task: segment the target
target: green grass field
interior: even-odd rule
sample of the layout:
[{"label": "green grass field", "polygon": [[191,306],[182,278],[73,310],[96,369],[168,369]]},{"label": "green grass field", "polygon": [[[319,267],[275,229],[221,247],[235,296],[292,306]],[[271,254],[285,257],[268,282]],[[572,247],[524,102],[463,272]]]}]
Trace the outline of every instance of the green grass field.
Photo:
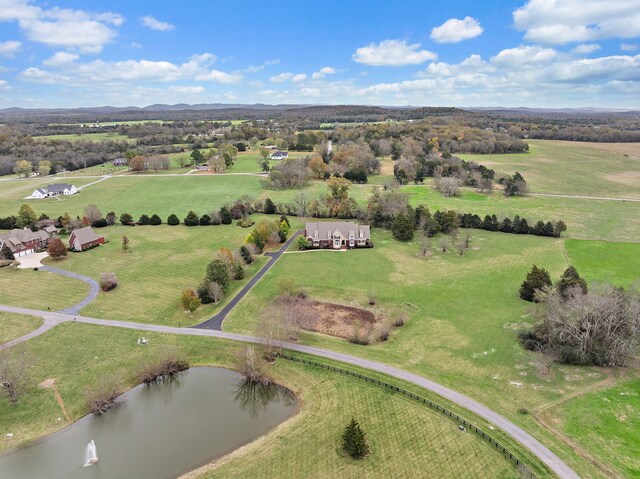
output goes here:
[{"label": "green grass field", "polygon": [[558,194],[640,198],[640,143],[617,143],[613,144],[539,140],[528,140],[529,152],[524,154],[480,155],[460,154],[463,159],[476,161],[494,169],[499,173],[513,173],[518,170],[527,180],[530,190],[534,192]]},{"label": "green grass field", "polygon": [[617,286],[627,287],[631,285],[640,286],[640,243],[620,243],[601,241],[566,240],[565,245],[570,261],[578,270],[580,274],[587,278],[591,282],[611,284]]},{"label": "green grass field", "polygon": [[6,305],[45,310],[49,309],[54,310],[63,309],[80,301],[88,294],[89,289],[86,284],[77,280],[42,271],[34,271],[30,269],[21,269],[5,267],[0,269],[0,279],[1,303]]},{"label": "green grass field", "polygon": [[41,318],[29,316],[0,312],[0,345],[14,339],[22,336],[38,328],[44,322]]},{"label": "green grass field", "polygon": [[60,173],[51,178],[54,180],[62,180],[66,181],[65,178],[72,178],[76,176],[100,176],[112,174],[122,174],[129,169],[125,166],[114,166],[111,162],[102,164],[63,173]]},{"label": "green grass field", "polygon": [[584,448],[594,457],[607,458],[607,463],[616,468],[620,477],[638,477],[640,473],[640,381],[636,380],[623,383],[613,388],[584,395],[566,402],[554,409],[554,414],[560,418],[562,432],[572,438],[579,438],[580,446]]},{"label": "green grass field", "polygon": [[[115,226],[99,230],[109,242],[97,248],[80,253],[70,253],[66,260],[58,261],[46,260],[47,264],[88,276],[98,281],[101,272],[115,272],[119,281],[118,287],[110,292],[101,292],[96,300],[82,310],[82,314],[90,316],[176,326],[193,324],[209,318],[227,302],[265,262],[266,258],[260,256],[255,263],[246,267],[245,280],[232,282],[232,286],[224,301],[216,305],[203,305],[193,314],[185,313],[179,301],[182,290],[186,288],[197,288],[205,274],[206,267],[220,247],[224,247],[235,250],[241,246],[250,230],[232,224],[202,227],[169,226],[165,225],[128,227]],[[130,241],[131,253],[123,254],[121,247],[121,235],[126,235]]]},{"label": "green grass field", "polygon": [[[218,468],[207,473],[205,477],[340,477],[386,477],[397,474],[412,476],[417,471],[424,471],[431,477],[517,478],[514,467],[494,449],[470,433],[461,433],[455,424],[416,402],[376,386],[317,368],[280,360],[268,371],[275,379],[297,393],[302,400],[300,412],[268,435],[234,453]],[[30,386],[16,407],[8,405],[4,396],[0,401],[0,423],[15,436],[0,442],[0,449],[6,449],[55,431],[67,425],[51,390],[37,388],[37,384],[48,378],[56,378],[56,385],[73,421],[87,413],[85,391],[102,377],[118,378],[123,389],[133,386],[141,363],[167,349],[180,351],[189,358],[193,365],[232,366],[239,347],[237,343],[205,338],[169,336],[149,333],[150,344],[142,349],[134,344],[140,332],[120,329],[66,323],[25,344],[23,349],[31,363]],[[362,462],[345,459],[337,450],[341,430],[351,417],[358,417],[369,435],[372,446],[372,454]]]}]

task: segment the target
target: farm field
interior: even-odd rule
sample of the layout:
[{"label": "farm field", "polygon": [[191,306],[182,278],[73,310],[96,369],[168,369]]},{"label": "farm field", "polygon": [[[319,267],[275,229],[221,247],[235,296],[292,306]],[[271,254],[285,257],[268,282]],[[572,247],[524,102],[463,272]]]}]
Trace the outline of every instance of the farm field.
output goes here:
[{"label": "farm field", "polygon": [[67,134],[47,135],[33,137],[37,141],[50,140],[82,141],[125,141],[131,144],[137,140],[114,132],[102,132],[100,133]]},{"label": "farm field", "polygon": [[481,155],[459,154],[462,159],[476,161],[494,169],[498,173],[514,174],[518,170],[527,181],[531,192],[558,194],[640,198],[640,143],[615,143],[611,144],[545,140],[527,140],[530,152],[521,154]]},{"label": "farm field", "polygon": [[11,267],[0,268],[0,291],[2,291],[2,304],[21,307],[45,310],[49,308],[53,311],[66,308],[80,301],[88,294],[89,288],[85,283],[70,278],[64,277],[45,271],[34,271],[30,269],[19,269]]},{"label": "farm field", "polygon": [[640,469],[640,379],[623,383],[611,388],[591,393],[567,401],[546,412],[560,419],[556,422],[561,425],[561,433],[578,441],[579,445],[595,457],[606,457],[608,462],[615,468],[619,477],[638,477]]},{"label": "farm field", "polygon": [[[267,259],[261,255],[253,264],[246,267],[245,279],[241,281],[232,281],[230,290],[223,302],[217,304],[203,305],[192,315],[184,312],[179,300],[182,290],[189,287],[196,289],[204,276],[206,267],[220,247],[225,247],[235,251],[242,244],[250,230],[232,224],[202,227],[170,226],[166,225],[129,227],[113,226],[99,230],[110,242],[85,252],[69,254],[64,261],[45,260],[47,264],[88,276],[98,281],[101,272],[115,272],[120,282],[115,290],[100,293],[97,299],[83,309],[80,313],[89,316],[175,326],[184,326],[200,322],[210,317],[232,298],[235,294],[264,263]],[[125,234],[130,240],[131,253],[124,254],[121,249],[121,238]]]},{"label": "farm field", "polygon": [[[416,402],[367,383],[316,368],[280,360],[268,371],[274,379],[297,393],[302,399],[300,412],[270,433],[227,457],[219,468],[208,472],[204,477],[273,477],[275,470],[282,477],[351,477],[361,470],[358,462],[344,458],[336,449],[342,428],[353,417],[358,417],[372,442],[372,453],[364,465],[368,477],[389,477],[390,471],[414,471],[416,466],[436,477],[517,478],[514,467],[494,449],[470,433],[461,433],[455,424]],[[56,420],[62,413],[51,391],[35,386],[46,378],[54,378],[71,420],[77,420],[87,412],[85,390],[101,377],[118,378],[123,389],[133,386],[141,364],[166,351],[179,351],[195,365],[232,367],[240,344],[212,339],[148,334],[149,343],[144,349],[134,346],[140,332],[127,330],[66,323],[25,344],[24,350],[33,364],[29,392],[16,407],[4,407],[5,398],[0,399],[0,423],[15,436],[0,443],[0,450],[58,430],[64,423]],[[79,363],[89,367],[78,368]]]},{"label": "farm field", "polygon": [[1,345],[9,341],[22,336],[38,328],[44,321],[40,318],[22,315],[0,312],[0,345]]},{"label": "farm field", "polygon": [[[281,278],[290,278],[313,299],[367,308],[368,293],[373,292],[376,297],[375,309],[393,313],[399,308],[409,312],[409,321],[402,327],[394,331],[386,342],[365,346],[353,345],[344,340],[314,333],[302,333],[302,343],[341,351],[395,365],[432,378],[481,401],[527,429],[554,443],[553,436],[530,416],[518,414],[517,409],[534,410],[544,404],[558,400],[568,394],[577,394],[608,377],[609,372],[600,368],[553,365],[520,347],[516,333],[531,324],[530,304],[519,299],[516,291],[532,263],[547,269],[555,281],[567,266],[562,240],[515,236],[479,231],[472,231],[472,248],[462,257],[453,252],[435,252],[433,257],[426,259],[415,258],[419,245],[415,242],[403,244],[393,240],[390,234],[376,229],[373,233],[374,249],[352,251],[347,253],[323,252],[286,254],[226,319],[223,329],[236,332],[254,333],[261,310],[278,294]],[[623,274],[635,271],[631,265],[619,264]],[[581,275],[591,282],[589,274],[578,265]],[[439,241],[433,240],[433,250],[438,249]]]},{"label": "farm field", "polygon": [[640,243],[621,243],[601,241],[585,241],[568,239],[564,242],[570,261],[590,282],[599,283],[605,283],[623,287],[635,286],[640,288]]}]

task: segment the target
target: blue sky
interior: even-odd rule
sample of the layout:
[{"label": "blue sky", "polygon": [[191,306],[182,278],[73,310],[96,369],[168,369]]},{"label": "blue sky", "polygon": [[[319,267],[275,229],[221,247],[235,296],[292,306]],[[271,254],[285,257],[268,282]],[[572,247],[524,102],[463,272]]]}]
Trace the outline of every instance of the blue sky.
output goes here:
[{"label": "blue sky", "polygon": [[609,107],[640,109],[640,0],[613,0],[425,1],[334,0],[316,1],[139,1],[0,0],[0,107],[146,106],[155,103],[288,103],[452,106]]}]

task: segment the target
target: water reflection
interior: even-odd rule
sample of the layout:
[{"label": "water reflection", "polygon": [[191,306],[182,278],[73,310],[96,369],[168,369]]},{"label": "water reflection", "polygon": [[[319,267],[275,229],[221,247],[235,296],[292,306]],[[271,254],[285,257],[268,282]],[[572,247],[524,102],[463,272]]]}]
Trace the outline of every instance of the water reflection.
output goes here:
[{"label": "water reflection", "polygon": [[253,381],[245,379],[239,381],[235,393],[235,399],[242,410],[249,412],[252,418],[255,418],[271,404],[275,402],[281,403],[286,407],[290,407],[296,402],[296,398],[292,391],[279,385],[269,382]]}]

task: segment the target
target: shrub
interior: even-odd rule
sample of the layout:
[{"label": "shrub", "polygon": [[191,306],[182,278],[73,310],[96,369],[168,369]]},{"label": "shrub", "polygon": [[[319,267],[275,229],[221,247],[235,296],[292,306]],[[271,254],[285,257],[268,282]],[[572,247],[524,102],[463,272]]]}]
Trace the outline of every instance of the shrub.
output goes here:
[{"label": "shrub", "polygon": [[360,323],[354,323],[351,334],[349,338],[349,342],[359,345],[369,345],[371,342],[372,325],[368,322],[366,327],[363,327]]},{"label": "shrub", "polygon": [[171,226],[175,226],[180,224],[180,220],[179,219],[175,214],[171,214],[168,218],[167,220],[167,224]]},{"label": "shrub", "polygon": [[220,218],[222,224],[232,224],[233,220],[233,218],[230,211],[227,207],[222,207],[219,212]]},{"label": "shrub", "polygon": [[153,214],[150,218],[149,223],[151,225],[159,225],[162,223],[161,219],[157,214]]},{"label": "shrub", "polygon": [[396,216],[391,229],[394,237],[401,241],[408,241],[413,239],[414,233],[414,225],[410,218],[404,213],[401,213]]},{"label": "shrub", "polygon": [[193,211],[189,211],[187,215],[184,219],[184,222],[185,226],[196,226],[200,224],[200,221],[198,215]]},{"label": "shrub", "polygon": [[241,257],[245,264],[249,264],[253,262],[254,259],[252,254],[249,250],[249,249],[246,245],[242,245],[239,250],[239,253]]},{"label": "shrub", "polygon": [[117,275],[113,272],[105,272],[100,274],[100,286],[103,292],[107,292],[112,290],[116,288],[118,284]]},{"label": "shrub", "polygon": [[296,240],[296,245],[299,251],[300,250],[305,250],[309,249],[311,245],[309,241],[303,236],[298,236]]},{"label": "shrub", "polygon": [[116,220],[116,216],[115,212],[111,211],[112,212],[107,213],[106,218],[107,224],[110,226],[115,224]]},{"label": "shrub", "polygon": [[276,214],[277,212],[276,206],[270,198],[266,198],[264,205],[264,214]]},{"label": "shrub", "polygon": [[207,226],[211,225],[211,218],[209,215],[205,214],[200,217],[199,224],[202,226]]},{"label": "shrub", "polygon": [[137,223],[139,225],[149,225],[151,220],[150,219],[148,215],[144,214],[142,214],[139,219]]},{"label": "shrub", "polygon": [[106,219],[104,218],[100,218],[92,223],[92,226],[98,228],[108,227],[108,223]]},{"label": "shrub", "polygon": [[388,324],[382,323],[384,324],[379,325],[378,330],[378,337],[380,341],[386,341],[388,338],[390,334],[391,330],[391,326]]},{"label": "shrub", "polygon": [[202,304],[218,303],[220,301],[224,298],[224,292],[221,286],[217,282],[213,281],[209,281],[205,279],[200,285],[197,292]]},{"label": "shrub", "polygon": [[126,213],[124,213],[120,215],[119,220],[122,225],[128,226],[132,226],[134,223],[133,218],[130,214]]},{"label": "shrub", "polygon": [[392,323],[394,327],[400,327],[404,325],[408,318],[408,314],[404,311],[397,311],[393,316],[393,318]]},{"label": "shrub", "polygon": [[181,303],[185,310],[192,314],[198,307],[199,307],[201,303],[199,298],[194,290],[190,288],[188,288],[182,291],[181,298]]},{"label": "shrub", "polygon": [[89,409],[93,414],[98,415],[104,414],[109,410],[117,405],[117,399],[120,395],[122,391],[117,382],[109,379],[103,379],[95,388],[87,390],[85,394]]},{"label": "shrub", "polygon": [[55,259],[61,259],[67,256],[68,251],[62,240],[58,238],[53,238],[49,243],[47,250],[49,256]]},{"label": "shrub", "polygon": [[371,291],[367,293],[368,299],[368,304],[373,306],[376,302],[376,296],[375,292]]},{"label": "shrub", "polygon": [[236,225],[241,227],[243,228],[247,228],[252,226],[256,223],[254,221],[247,217],[241,219],[236,222]]},{"label": "shrub", "polygon": [[173,355],[160,359],[151,364],[144,365],[139,375],[140,382],[147,384],[164,381],[179,374],[179,373],[189,369],[190,365],[186,359]]},{"label": "shrub", "polygon": [[240,280],[244,278],[244,269],[241,264],[236,264],[233,268],[233,279],[236,280]]}]

